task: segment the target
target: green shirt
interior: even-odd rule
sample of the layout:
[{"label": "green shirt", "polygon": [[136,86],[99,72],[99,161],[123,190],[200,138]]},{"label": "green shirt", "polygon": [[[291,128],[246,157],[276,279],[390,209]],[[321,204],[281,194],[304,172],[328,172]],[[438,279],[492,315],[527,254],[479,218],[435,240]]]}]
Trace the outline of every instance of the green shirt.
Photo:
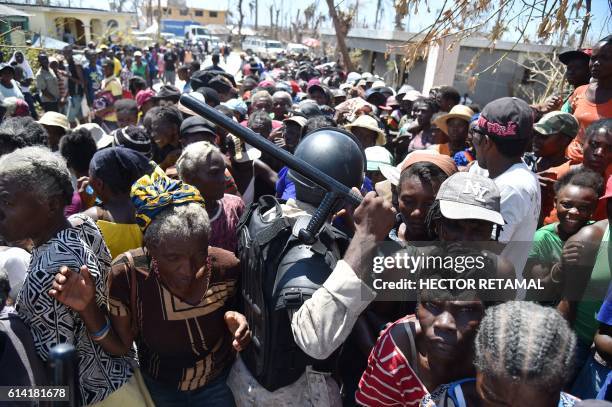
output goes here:
[{"label": "green shirt", "polygon": [[[541,264],[552,264],[560,261],[563,246],[565,242],[560,237],[557,232],[558,222],[557,222],[544,226],[537,230],[534,236],[534,242],[529,257],[530,260],[535,260]],[[589,221],[587,225],[594,223],[593,221]]]},{"label": "green shirt", "polygon": [[600,244],[595,264],[592,270],[589,282],[585,290],[582,300],[577,304],[576,319],[574,326],[578,339],[586,345],[590,345],[598,328],[599,324],[596,318],[598,312],[606,296],[611,279],[612,244],[610,244],[610,226],[608,226]]},{"label": "green shirt", "polygon": [[562,112],[573,114],[572,110],[569,98],[568,98],[562,106],[560,110]]},{"label": "green shirt", "polygon": [[539,263],[544,264],[549,264],[559,262],[564,242],[557,233],[557,228],[558,222],[556,222],[542,227],[535,232],[533,245],[529,257],[530,260],[535,260]]},{"label": "green shirt", "polygon": [[138,76],[144,79],[146,79],[146,66],[144,63],[140,66],[136,66],[138,65],[135,63],[133,63],[131,69],[132,73],[136,76]]}]

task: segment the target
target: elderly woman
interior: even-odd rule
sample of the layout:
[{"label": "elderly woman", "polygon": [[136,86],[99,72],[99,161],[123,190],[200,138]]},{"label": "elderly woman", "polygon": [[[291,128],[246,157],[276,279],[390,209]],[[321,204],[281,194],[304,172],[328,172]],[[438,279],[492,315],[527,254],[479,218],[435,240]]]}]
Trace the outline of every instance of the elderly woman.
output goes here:
[{"label": "elderly woman", "polygon": [[177,162],[178,172],[181,179],[197,188],[207,203],[206,208],[210,221],[211,231],[209,244],[236,253],[238,241],[237,228],[241,217],[245,210],[244,202],[237,196],[224,193],[226,188],[225,167],[224,156],[217,147],[205,140],[188,145],[184,150]]},{"label": "elderly woman", "polygon": [[234,350],[241,351],[251,338],[245,317],[228,309],[236,288],[238,261],[233,254],[222,249],[209,247],[210,224],[202,196],[194,187],[168,178],[158,166],[153,173],[138,180],[132,188],[132,199],[136,208],[137,221],[144,233],[144,248],[129,251],[115,259],[109,279],[108,312],[104,312],[94,304],[94,288],[87,268],[83,266],[80,275],[64,268],[57,274],[51,295],[70,307],[95,329],[96,340],[111,354],[124,356],[131,348],[134,340],[137,344],[139,360],[146,384],[156,405],[171,406],[193,405],[206,406],[234,406],[233,397],[225,381],[235,357]]},{"label": "elderly woman", "polygon": [[100,329],[43,293],[53,288],[55,274],[62,266],[76,271],[82,266],[86,267],[90,291],[91,308],[98,310],[103,306],[107,275],[110,270],[110,255],[98,229],[91,219],[80,214],[65,219],[64,207],[70,203],[73,191],[69,172],[63,159],[42,147],[26,147],[0,157],[0,233],[8,242],[30,238],[35,243],[26,278],[16,302],[16,310],[30,330],[38,356],[44,361],[48,361],[50,348],[60,343],[73,343],[78,353],[78,369],[80,404],[87,405],[104,401],[110,405],[146,405],[140,393],[131,393],[134,399],[126,394],[133,374],[131,363],[132,359],[131,345],[119,356],[110,355],[102,347],[96,334]]}]

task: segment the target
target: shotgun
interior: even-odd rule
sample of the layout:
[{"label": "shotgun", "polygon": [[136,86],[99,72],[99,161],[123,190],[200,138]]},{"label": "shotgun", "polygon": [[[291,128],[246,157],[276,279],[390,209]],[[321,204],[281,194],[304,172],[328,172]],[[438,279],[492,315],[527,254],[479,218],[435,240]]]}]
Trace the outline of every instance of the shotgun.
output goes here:
[{"label": "shotgun", "polygon": [[362,197],[340,182],[306,162],[296,157],[250,129],[239,124],[205,103],[187,94],[183,94],[180,99],[180,103],[199,115],[243,140],[247,143],[280,161],[290,169],[300,174],[327,191],[323,200],[312,217],[307,227],[299,232],[299,238],[308,245],[314,243],[315,237],[335,206],[337,202],[341,200],[356,207],[361,203]]},{"label": "shotgun", "polygon": [[55,407],[71,407],[80,405],[77,399],[79,397],[78,388],[78,366],[77,355],[75,347],[71,344],[61,343],[51,348],[49,355],[49,364],[51,375],[51,385],[58,386],[68,386],[68,401],[56,402],[51,404]]}]

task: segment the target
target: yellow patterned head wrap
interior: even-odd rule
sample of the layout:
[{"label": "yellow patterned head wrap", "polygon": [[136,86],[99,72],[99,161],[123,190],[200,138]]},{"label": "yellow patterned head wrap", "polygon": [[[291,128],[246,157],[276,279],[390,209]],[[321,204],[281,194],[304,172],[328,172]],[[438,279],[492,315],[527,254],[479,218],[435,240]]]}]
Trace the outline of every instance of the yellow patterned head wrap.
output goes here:
[{"label": "yellow patterned head wrap", "polygon": [[182,205],[190,203],[198,203],[204,205],[204,200],[197,189],[191,185],[185,184],[180,181],[169,178],[160,167],[156,167],[154,171],[151,175],[146,175],[137,180],[132,186],[131,191],[131,198],[136,210],[136,221],[143,233],[156,216],[160,214],[163,210],[169,207]]}]

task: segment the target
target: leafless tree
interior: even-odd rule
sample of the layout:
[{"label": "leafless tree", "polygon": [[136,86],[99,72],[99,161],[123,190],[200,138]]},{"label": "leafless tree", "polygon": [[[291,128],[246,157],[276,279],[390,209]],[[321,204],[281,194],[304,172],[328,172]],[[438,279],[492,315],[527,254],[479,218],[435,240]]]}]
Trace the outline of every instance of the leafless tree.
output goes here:
[{"label": "leafless tree", "polygon": [[110,1],[109,6],[110,10],[116,12],[123,12],[124,10],[124,8],[127,2],[127,0],[115,0],[111,2]]},{"label": "leafless tree", "polygon": [[518,96],[537,104],[543,103],[549,97],[555,95],[569,96],[570,88],[569,84],[564,80],[565,70],[565,66],[558,63],[558,54],[557,50],[553,50],[553,52],[548,54],[542,53],[528,54],[523,62],[512,60],[519,66],[525,70],[525,76],[522,81],[513,84],[512,91],[514,95]]},{"label": "leafless tree", "polygon": [[[504,33],[515,30],[518,34],[513,47],[502,54],[500,58],[481,72],[493,70],[513,51],[517,44],[529,41],[553,43],[561,36],[565,36],[570,25],[575,29],[581,24],[579,47],[584,43],[590,24],[591,0],[453,0],[445,0],[436,14],[433,22],[411,37],[406,44],[398,48],[402,50],[405,57],[406,66],[409,66],[426,55],[430,46],[435,43],[440,44],[443,39],[451,39],[451,47],[458,45],[464,39],[473,35],[481,35],[484,31],[489,43],[489,48],[494,49],[497,41],[501,40]],[[407,14],[418,15],[419,11],[428,10],[428,0],[395,0],[394,6],[396,14],[396,29],[403,29],[401,22]],[[533,38],[528,38],[527,28],[537,26],[536,32]],[[612,0],[607,1],[612,6]]]},{"label": "leafless tree", "polygon": [[334,4],[334,0],[326,0],[327,6],[328,4],[329,14],[332,20],[336,35],[338,50],[341,54],[344,67],[348,72],[353,71],[353,64],[350,58],[349,54],[348,49],[345,42],[345,38],[348,32],[350,25],[346,25],[346,21],[341,21],[338,15],[338,13]]},{"label": "leafless tree", "polygon": [[243,4],[243,0],[238,0],[238,5],[237,5],[239,17],[238,24],[238,41],[242,41],[242,29],[244,18],[243,7],[242,9]]}]

